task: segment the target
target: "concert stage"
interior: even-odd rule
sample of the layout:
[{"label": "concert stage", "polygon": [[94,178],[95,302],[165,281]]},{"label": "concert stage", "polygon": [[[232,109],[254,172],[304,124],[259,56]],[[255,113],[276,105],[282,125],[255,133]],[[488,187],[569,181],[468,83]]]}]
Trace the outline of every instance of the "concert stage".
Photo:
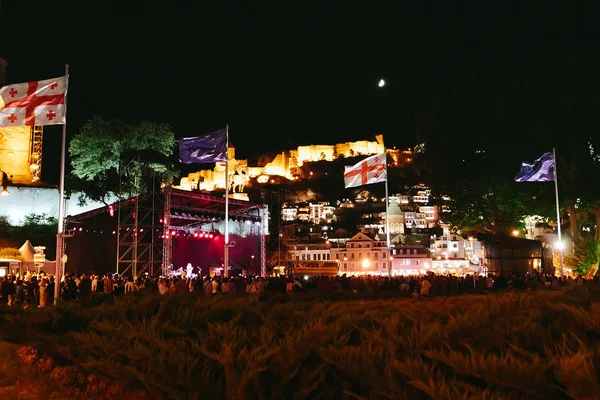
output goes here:
[{"label": "concert stage", "polygon": [[[66,218],[66,230],[70,236],[66,240],[66,253],[68,257],[66,272],[95,272],[99,273],[116,272],[129,275],[139,275],[145,273],[156,275],[169,273],[167,268],[171,267],[175,270],[190,263],[194,266],[195,272],[206,276],[208,272],[223,266],[225,223],[225,197],[198,191],[185,191],[166,187],[158,191]],[[230,198],[228,203],[230,256],[230,270],[246,270],[250,273],[265,274],[265,237],[268,233],[268,213],[266,205]]]}]

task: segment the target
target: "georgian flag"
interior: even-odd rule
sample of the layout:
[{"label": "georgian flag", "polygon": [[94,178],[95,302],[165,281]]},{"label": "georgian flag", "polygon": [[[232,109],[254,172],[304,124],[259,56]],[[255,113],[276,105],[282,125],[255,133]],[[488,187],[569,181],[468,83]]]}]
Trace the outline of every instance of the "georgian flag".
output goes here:
[{"label": "georgian flag", "polygon": [[382,154],[371,156],[352,166],[345,166],[344,179],[345,188],[348,188],[386,181],[387,177],[386,158],[386,154],[382,152]]},{"label": "georgian flag", "polygon": [[67,77],[56,78],[32,82],[9,85],[0,88],[0,127],[11,126],[56,125],[65,123],[66,113],[65,98],[67,91]]},{"label": "georgian flag", "polygon": [[26,108],[16,108],[6,107],[1,109],[0,110],[0,127],[15,126],[26,126]]}]

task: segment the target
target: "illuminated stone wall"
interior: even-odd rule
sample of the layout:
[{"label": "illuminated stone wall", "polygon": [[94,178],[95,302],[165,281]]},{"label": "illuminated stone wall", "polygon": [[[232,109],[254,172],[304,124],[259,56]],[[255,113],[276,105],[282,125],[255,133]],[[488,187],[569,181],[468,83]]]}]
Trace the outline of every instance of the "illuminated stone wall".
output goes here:
[{"label": "illuminated stone wall", "polygon": [[13,184],[31,184],[33,176],[30,169],[31,157],[31,127],[6,127],[0,129],[0,170],[6,173]]},{"label": "illuminated stone wall", "polygon": [[[304,162],[332,161],[340,157],[350,157],[380,154],[386,151],[382,135],[376,135],[376,141],[367,141],[347,142],[334,145],[318,145],[300,146],[296,149],[280,153],[270,162],[263,167],[253,166],[248,166],[248,176],[252,178],[258,178],[259,182],[267,182],[269,176],[280,176],[291,180],[296,177],[296,168],[302,166]],[[214,170],[202,170],[181,178],[180,185],[174,187],[178,189],[187,190],[199,189],[209,191],[225,188],[225,168],[224,163],[216,163]],[[230,165],[230,174],[237,163],[247,165],[247,160],[235,160],[235,148],[229,147]]]}]

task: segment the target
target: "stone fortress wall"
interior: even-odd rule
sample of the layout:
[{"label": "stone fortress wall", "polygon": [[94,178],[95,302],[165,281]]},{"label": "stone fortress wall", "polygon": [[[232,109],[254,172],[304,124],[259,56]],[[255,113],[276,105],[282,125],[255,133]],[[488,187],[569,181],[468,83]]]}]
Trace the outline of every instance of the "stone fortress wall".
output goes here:
[{"label": "stone fortress wall", "polygon": [[[366,141],[348,142],[331,145],[316,145],[300,146],[296,149],[279,153],[272,161],[263,166],[249,166],[247,160],[235,160],[235,148],[229,147],[229,174],[244,174],[245,179],[256,178],[259,183],[266,183],[271,176],[279,176],[292,180],[298,177],[297,171],[305,162],[332,161],[340,157],[368,156],[382,153],[386,151],[383,141],[383,135],[376,135],[376,141]],[[225,163],[216,163],[214,170],[201,170],[190,174],[186,177],[182,177],[180,184],[173,187],[184,190],[204,190],[209,191],[225,188]]]}]

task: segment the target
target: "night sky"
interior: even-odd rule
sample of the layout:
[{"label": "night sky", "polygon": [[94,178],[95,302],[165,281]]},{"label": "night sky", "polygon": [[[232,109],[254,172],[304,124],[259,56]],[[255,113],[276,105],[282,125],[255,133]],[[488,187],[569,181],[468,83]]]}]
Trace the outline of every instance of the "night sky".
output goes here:
[{"label": "night sky", "polygon": [[[230,138],[240,158],[289,149],[299,145],[369,139],[382,132],[388,146],[406,147],[415,145],[414,115],[431,98],[465,81],[475,71],[493,81],[494,76],[516,70],[529,61],[567,54],[586,55],[598,53],[597,5],[563,6],[551,1],[528,6],[522,2],[497,2],[496,7],[484,2],[398,2],[392,7],[380,2],[234,2],[43,1],[1,0],[1,33],[0,52],[9,62],[8,83],[38,80],[62,75],[65,62],[71,66],[68,106],[68,130],[71,137],[93,114],[130,120],[147,119],[169,123],[178,137],[199,135],[230,124]],[[48,127],[45,144],[45,179],[52,181],[57,158],[60,127]],[[376,87],[381,77],[388,83],[383,89]]]}]

